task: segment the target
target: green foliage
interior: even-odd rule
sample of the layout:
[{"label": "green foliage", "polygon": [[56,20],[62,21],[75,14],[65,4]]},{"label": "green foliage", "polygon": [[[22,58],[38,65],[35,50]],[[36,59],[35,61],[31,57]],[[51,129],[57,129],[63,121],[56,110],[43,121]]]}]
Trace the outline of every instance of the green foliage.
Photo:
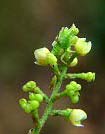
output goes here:
[{"label": "green foliage", "polygon": [[[33,117],[36,124],[36,127],[32,130],[32,134],[39,134],[43,126],[47,120],[49,116],[62,116],[67,119],[75,126],[81,127],[82,126],[82,121],[86,119],[87,115],[83,110],[79,109],[73,109],[69,108],[62,110],[56,110],[53,105],[54,105],[55,101],[65,96],[70,98],[70,102],[75,104],[79,102],[80,94],[80,93],[82,86],[75,81],[74,80],[70,82],[70,83],[66,85],[65,90],[64,88],[62,92],[61,86],[63,81],[67,79],[77,79],[77,78],[85,80],[88,82],[94,81],[95,79],[95,73],[90,72],[86,73],[67,73],[67,71],[70,67],[74,67],[77,66],[78,62],[78,56],[83,56],[87,55],[90,51],[92,45],[90,41],[88,42],[87,43],[85,38],[80,38],[77,36],[79,32],[79,29],[73,24],[70,28],[64,27],[62,28],[52,44],[52,50],[50,51],[46,48],[45,47],[35,50],[34,54],[36,59],[35,63],[38,65],[43,66],[50,66],[52,69],[54,75],[50,83],[49,88],[53,90],[51,95],[50,97],[44,93],[42,89],[36,85],[36,82],[32,81],[27,82],[23,87],[23,91],[25,92],[29,92],[29,97],[27,100],[23,98],[19,100],[19,103],[21,107],[26,113],[30,113]],[[42,117],[39,117],[39,109],[42,102],[46,102],[47,104],[46,108]]]}]

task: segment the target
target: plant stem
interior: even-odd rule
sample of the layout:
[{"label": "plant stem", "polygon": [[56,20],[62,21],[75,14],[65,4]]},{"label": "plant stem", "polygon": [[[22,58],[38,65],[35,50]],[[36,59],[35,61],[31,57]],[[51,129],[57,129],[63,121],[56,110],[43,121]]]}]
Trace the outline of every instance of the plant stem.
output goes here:
[{"label": "plant stem", "polygon": [[67,71],[67,67],[65,66],[63,66],[61,74],[58,76],[58,80],[54,88],[51,96],[45,110],[43,115],[41,119],[39,121],[36,127],[33,131],[33,134],[39,134],[42,128],[50,115],[53,109],[53,103],[54,105],[53,99],[59,91],[63,81],[65,75]]}]

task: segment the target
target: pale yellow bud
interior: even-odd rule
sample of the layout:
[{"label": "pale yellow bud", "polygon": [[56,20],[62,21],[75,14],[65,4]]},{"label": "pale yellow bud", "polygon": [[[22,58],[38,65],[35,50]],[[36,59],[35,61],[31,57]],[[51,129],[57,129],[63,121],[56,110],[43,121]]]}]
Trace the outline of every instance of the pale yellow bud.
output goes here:
[{"label": "pale yellow bud", "polygon": [[71,63],[70,62],[70,67],[73,67],[77,65],[78,63],[78,59],[76,58],[75,57]]},{"label": "pale yellow bud", "polygon": [[34,54],[36,59],[36,63],[35,61],[36,64],[44,66],[48,64],[46,58],[47,60],[47,56],[50,52],[47,48],[43,47],[45,48],[42,48],[35,50]]},{"label": "pale yellow bud", "polygon": [[84,56],[90,52],[91,48],[92,45],[90,41],[88,42],[87,43],[85,38],[79,38],[77,42],[74,46],[74,47],[76,51],[79,55]]},{"label": "pale yellow bud", "polygon": [[86,118],[87,120],[87,115],[83,110],[79,109],[73,109],[71,113],[70,112],[70,117],[69,118],[71,122],[74,126],[83,127],[83,124],[82,126],[81,121],[85,120]]}]

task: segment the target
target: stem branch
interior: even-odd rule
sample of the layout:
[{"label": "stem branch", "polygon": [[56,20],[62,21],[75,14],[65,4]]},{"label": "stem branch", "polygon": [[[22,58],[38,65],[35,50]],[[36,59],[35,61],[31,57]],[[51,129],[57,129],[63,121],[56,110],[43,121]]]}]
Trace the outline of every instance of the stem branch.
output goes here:
[{"label": "stem branch", "polygon": [[33,134],[39,134],[42,128],[47,120],[53,109],[53,102],[54,104],[53,99],[59,91],[63,80],[65,75],[67,71],[67,67],[65,66],[63,66],[62,70],[61,75],[58,75],[58,79],[56,84],[54,88],[51,96],[45,110],[43,115],[41,119],[39,121],[36,127],[33,131]]}]

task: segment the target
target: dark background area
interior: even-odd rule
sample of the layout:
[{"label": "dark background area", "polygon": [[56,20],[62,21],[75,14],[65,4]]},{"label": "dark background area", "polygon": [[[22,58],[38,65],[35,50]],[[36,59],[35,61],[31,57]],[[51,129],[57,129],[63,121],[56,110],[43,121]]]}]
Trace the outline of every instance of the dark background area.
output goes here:
[{"label": "dark background area", "polygon": [[51,73],[48,67],[42,67],[34,65],[34,50],[43,46],[51,48],[51,44],[61,27],[64,26],[70,27],[74,23],[80,30],[79,37],[85,37],[89,40],[91,40],[93,45],[91,53],[85,57],[80,57],[78,66],[71,70],[71,72],[85,72],[92,71],[96,72],[96,80],[94,83],[90,83],[79,81],[83,86],[83,90],[81,94],[81,98],[79,104],[74,105],[74,106],[70,104],[69,100],[65,98],[57,103],[56,106],[64,108],[69,107],[80,108],[85,110],[88,114],[88,119],[84,122],[85,126],[84,128],[78,128],[73,126],[62,118],[54,117],[49,119],[44,128],[41,134],[78,134],[76,133],[85,134],[105,134],[105,70],[105,11],[105,0],[5,0],[0,2],[0,134],[27,134],[28,130],[33,127],[33,123],[29,115],[25,114],[18,105],[18,99],[24,96],[24,94],[21,89],[22,85],[29,80],[33,80],[37,81],[38,85],[47,93],[52,92],[47,90],[51,76]]}]

